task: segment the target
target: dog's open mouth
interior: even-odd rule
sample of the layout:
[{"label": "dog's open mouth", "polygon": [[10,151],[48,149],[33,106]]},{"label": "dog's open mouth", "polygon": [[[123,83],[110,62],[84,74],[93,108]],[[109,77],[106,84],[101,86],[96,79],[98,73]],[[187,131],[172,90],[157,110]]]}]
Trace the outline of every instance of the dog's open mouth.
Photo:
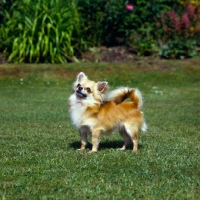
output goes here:
[{"label": "dog's open mouth", "polygon": [[83,97],[86,98],[87,96],[87,95],[82,93],[81,91],[77,90],[76,93],[79,97]]}]

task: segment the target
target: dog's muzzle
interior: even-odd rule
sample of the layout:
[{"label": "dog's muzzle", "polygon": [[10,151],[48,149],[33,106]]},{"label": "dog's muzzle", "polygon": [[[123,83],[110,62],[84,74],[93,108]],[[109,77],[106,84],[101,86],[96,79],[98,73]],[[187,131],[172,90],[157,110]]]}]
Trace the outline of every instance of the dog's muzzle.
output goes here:
[{"label": "dog's muzzle", "polygon": [[87,93],[86,95],[83,89],[84,88],[80,86],[76,89],[76,94],[80,97],[82,97],[86,98],[87,97]]}]

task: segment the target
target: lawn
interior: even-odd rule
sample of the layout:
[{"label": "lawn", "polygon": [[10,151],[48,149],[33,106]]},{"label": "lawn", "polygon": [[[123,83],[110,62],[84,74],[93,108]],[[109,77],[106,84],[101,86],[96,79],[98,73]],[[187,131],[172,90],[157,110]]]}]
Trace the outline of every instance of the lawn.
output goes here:
[{"label": "lawn", "polygon": [[[199,199],[200,193],[200,64],[200,60],[175,61],[139,60],[134,63],[117,64],[79,64],[57,65],[0,65],[0,199],[4,200],[27,199],[99,199],[103,200],[140,199]],[[121,136],[117,134],[102,138],[99,151],[90,155],[91,144],[85,151],[77,151],[80,145],[80,138],[78,133],[71,123],[68,112],[67,100],[71,92],[71,85],[79,71],[85,72],[92,80],[108,80],[111,89],[122,85],[139,88],[144,95],[144,105],[143,109],[148,127],[148,133],[140,133],[138,153],[133,153],[131,144],[126,151],[118,151],[117,148],[122,146],[123,142]]]}]

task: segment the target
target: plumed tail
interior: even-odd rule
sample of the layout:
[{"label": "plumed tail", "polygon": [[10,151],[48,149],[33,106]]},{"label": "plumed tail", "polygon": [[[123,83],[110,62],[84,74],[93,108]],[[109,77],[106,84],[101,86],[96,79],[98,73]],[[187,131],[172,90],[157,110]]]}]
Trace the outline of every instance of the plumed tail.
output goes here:
[{"label": "plumed tail", "polygon": [[112,101],[113,101],[118,104],[122,103],[125,99],[129,98],[136,104],[138,108],[141,108],[143,104],[143,101],[141,92],[136,88],[121,87],[117,89],[112,91],[108,94],[108,96],[107,100]]}]

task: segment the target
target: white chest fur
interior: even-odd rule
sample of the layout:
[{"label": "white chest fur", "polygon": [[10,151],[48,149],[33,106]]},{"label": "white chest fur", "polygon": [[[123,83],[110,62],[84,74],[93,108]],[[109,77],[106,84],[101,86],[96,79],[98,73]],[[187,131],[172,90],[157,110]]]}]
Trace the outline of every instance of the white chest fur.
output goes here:
[{"label": "white chest fur", "polygon": [[69,99],[69,106],[70,116],[73,123],[76,127],[77,128],[79,129],[81,126],[83,122],[83,119],[85,111],[87,107],[85,106],[83,102],[78,99],[77,98],[75,94],[72,94]]}]

